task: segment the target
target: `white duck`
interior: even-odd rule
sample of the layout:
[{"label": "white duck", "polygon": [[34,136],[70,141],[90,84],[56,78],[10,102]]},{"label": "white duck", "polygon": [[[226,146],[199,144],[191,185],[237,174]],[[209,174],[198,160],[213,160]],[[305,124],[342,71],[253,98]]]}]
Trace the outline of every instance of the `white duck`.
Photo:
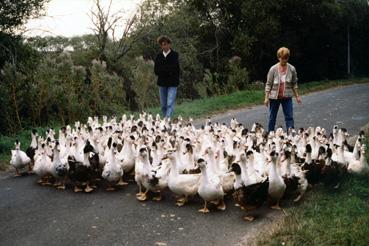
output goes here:
[{"label": "white duck", "polygon": [[31,171],[32,170],[30,164],[31,166],[31,160],[24,151],[20,150],[20,142],[17,140],[16,139],[15,146],[15,150],[11,150],[12,156],[10,162],[10,164],[14,167],[16,171],[16,175],[14,176],[21,176],[20,172],[19,174],[19,169],[23,168],[28,165],[29,167],[29,171]]},{"label": "white duck", "polygon": [[271,207],[273,209],[281,209],[279,205],[279,201],[283,196],[286,188],[286,184],[285,184],[283,179],[280,174],[279,174],[276,166],[278,165],[279,167],[280,163],[280,158],[276,152],[272,151],[270,155],[271,159],[271,163],[269,167],[269,186],[268,190],[269,196],[275,200],[276,200],[276,204]]},{"label": "white duck", "polygon": [[[34,161],[34,156],[38,146],[37,137],[38,139],[38,134],[36,130],[34,128],[31,133],[31,143],[29,147],[27,148],[26,152],[27,156],[31,159],[31,164],[29,165],[33,165]],[[30,171],[31,173],[31,170]]]},{"label": "white duck", "polygon": [[[139,188],[139,192],[135,195],[139,201],[145,201],[147,198],[147,193],[149,190],[149,179],[150,169],[151,165],[149,159],[148,151],[146,146],[142,146],[140,147],[138,156],[136,157],[135,166],[135,180]],[[146,188],[145,192],[142,192],[142,188]]]},{"label": "white duck", "polygon": [[358,160],[353,160],[349,163],[348,168],[348,172],[352,174],[360,175],[364,176],[369,174],[369,168],[368,163],[365,156],[366,146],[365,144],[362,144],[360,148],[360,159]]},{"label": "white duck", "polygon": [[162,199],[161,192],[164,189],[168,187],[168,181],[171,163],[170,163],[169,159],[163,159],[157,166],[153,166],[150,172],[149,178],[150,188],[154,192],[158,193],[158,196],[153,197],[154,202],[155,201],[159,201]]},{"label": "white duck", "polygon": [[116,189],[111,185],[115,183],[116,183],[120,180],[123,175],[123,170],[122,168],[116,159],[114,152],[116,151],[117,144],[115,143],[111,144],[111,139],[110,137],[109,142],[107,149],[108,151],[109,149],[109,153],[106,159],[106,163],[104,166],[102,174],[102,178],[103,178],[108,181],[108,187],[105,189],[108,191],[113,191]]},{"label": "white duck", "polygon": [[57,141],[53,151],[53,158],[52,163],[53,167],[52,170],[52,174],[56,180],[56,183],[53,185],[55,185],[57,189],[65,189],[65,185],[69,168],[69,165],[67,161],[66,162],[62,162],[60,158],[60,149],[59,142]]},{"label": "white duck", "polygon": [[[119,160],[124,173],[129,173],[133,171],[134,171],[135,159],[135,151],[134,147],[135,137],[132,135],[125,139],[125,141],[122,150],[116,155],[117,159],[118,160]],[[128,183],[123,181],[123,179],[121,179],[118,184],[121,185],[127,185]]]},{"label": "white duck", "polygon": [[206,213],[210,212],[209,211],[207,207],[207,202],[214,201],[218,202],[217,203],[217,208],[221,210],[225,210],[226,206],[225,206],[223,198],[224,196],[224,192],[222,186],[221,179],[216,175],[212,175],[208,172],[205,160],[200,158],[197,162],[197,163],[201,170],[201,174],[200,182],[198,188],[198,193],[205,203],[204,204],[204,208],[199,210],[199,212]]},{"label": "white duck", "polygon": [[177,199],[176,206],[183,206],[187,201],[189,196],[195,195],[197,193],[201,174],[179,174],[177,166],[176,154],[174,150],[169,150],[167,154],[164,157],[164,159],[168,158],[170,162],[171,166],[170,173],[168,179],[168,186],[171,191],[176,194],[183,197]]},{"label": "white duck", "polygon": [[50,184],[48,180],[48,176],[51,172],[52,168],[52,163],[51,159],[47,154],[46,147],[44,143],[43,145],[42,143],[40,152],[41,156],[40,157],[35,159],[35,164],[33,169],[36,174],[40,177],[40,180],[38,180],[38,183],[42,183],[40,184],[46,185]]}]

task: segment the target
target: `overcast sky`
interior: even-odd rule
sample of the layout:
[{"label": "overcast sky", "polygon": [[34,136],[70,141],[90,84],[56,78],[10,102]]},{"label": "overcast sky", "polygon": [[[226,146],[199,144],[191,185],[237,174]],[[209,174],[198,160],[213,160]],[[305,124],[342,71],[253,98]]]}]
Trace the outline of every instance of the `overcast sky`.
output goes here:
[{"label": "overcast sky", "polygon": [[[59,35],[70,37],[72,36],[92,33],[92,24],[89,15],[91,10],[94,6],[94,0],[51,0],[46,6],[46,15],[38,19],[30,20],[26,25],[27,30],[26,35],[31,36],[39,35],[44,36],[50,35],[54,36]],[[141,0],[112,0],[111,13],[115,13],[119,11],[123,11],[124,18],[128,18],[132,16],[134,12]],[[110,0],[99,0],[106,9],[109,4]]]}]

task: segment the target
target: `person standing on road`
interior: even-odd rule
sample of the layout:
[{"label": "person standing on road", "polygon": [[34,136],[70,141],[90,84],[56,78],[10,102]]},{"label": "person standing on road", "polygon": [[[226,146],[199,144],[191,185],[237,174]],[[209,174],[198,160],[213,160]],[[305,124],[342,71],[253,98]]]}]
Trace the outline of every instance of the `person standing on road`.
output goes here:
[{"label": "person standing on road", "polygon": [[164,36],[160,36],[157,41],[160,46],[161,50],[157,55],[155,60],[154,71],[158,77],[157,84],[159,86],[160,100],[162,113],[163,117],[168,118],[172,117],[174,109],[174,105],[176,97],[177,92],[177,88],[179,84],[179,78],[180,68],[179,64],[178,53],[171,49],[171,41],[168,37]]},{"label": "person standing on road", "polygon": [[285,119],[286,126],[286,130],[289,130],[290,128],[294,128],[293,109],[292,96],[294,95],[298,104],[301,104],[301,99],[298,93],[298,88],[297,83],[298,79],[295,67],[287,62],[290,56],[290,52],[288,48],[284,47],[280,47],[277,52],[277,57],[279,62],[271,67],[268,73],[265,88],[265,97],[264,102],[265,106],[269,107],[269,111],[268,132],[274,131],[276,122],[277,114],[281,103]]}]

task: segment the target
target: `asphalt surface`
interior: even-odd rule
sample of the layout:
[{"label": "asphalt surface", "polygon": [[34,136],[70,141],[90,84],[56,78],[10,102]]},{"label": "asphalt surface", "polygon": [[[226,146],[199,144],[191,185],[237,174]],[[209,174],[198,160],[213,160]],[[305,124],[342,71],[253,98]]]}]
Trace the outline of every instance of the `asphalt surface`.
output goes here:
[{"label": "asphalt surface", "polygon": [[[202,200],[198,197],[191,199],[188,205],[181,207],[174,206],[175,198],[169,191],[165,192],[165,199],[160,202],[149,201],[142,203],[136,200],[137,186],[133,183],[115,192],[105,192],[102,187],[90,194],[75,193],[70,189],[60,191],[50,187],[44,187],[36,184],[36,176],[13,177],[13,173],[2,173],[0,177],[0,245],[144,245],[233,245],[245,241],[245,237],[255,234],[256,229],[283,216],[283,212],[273,211],[266,207],[262,208],[260,212],[260,217],[256,222],[250,223],[242,221],[243,212],[235,206],[230,196],[226,198],[227,211],[214,211],[205,215],[196,211],[204,206]],[[348,129],[349,133],[356,134],[362,126],[369,122],[369,84],[361,84],[314,93],[302,97],[303,105],[294,105],[295,127],[321,126],[330,129],[335,124]],[[232,111],[212,117],[213,121],[229,123],[231,117],[235,117],[249,128],[253,122],[267,123],[267,109],[263,106],[256,106],[251,108]],[[276,124],[284,124],[281,110]]]},{"label": "asphalt surface", "polygon": [[[334,125],[337,125],[341,128],[346,128],[350,134],[357,135],[360,128],[369,122],[369,84],[359,84],[344,87],[331,89],[313,93],[301,97],[302,99],[302,104],[297,104],[294,98],[293,101],[294,105],[293,109],[294,113],[295,128],[314,126],[319,126],[323,127],[330,133]],[[262,105],[244,109],[229,111],[229,112],[211,117],[213,122],[229,123],[231,118],[234,117],[241,123],[250,128],[254,122],[259,122],[267,129],[268,117],[268,108]],[[276,127],[280,125],[285,127],[285,125],[282,107],[280,106],[276,123]]]}]

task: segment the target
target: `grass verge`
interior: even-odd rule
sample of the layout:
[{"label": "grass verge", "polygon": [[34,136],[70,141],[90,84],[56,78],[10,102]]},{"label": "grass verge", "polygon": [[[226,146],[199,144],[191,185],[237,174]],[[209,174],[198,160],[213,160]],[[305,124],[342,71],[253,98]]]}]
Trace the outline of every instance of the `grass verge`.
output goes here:
[{"label": "grass verge", "polygon": [[[338,190],[329,189],[321,185],[314,187],[313,191],[308,192],[305,198],[299,206],[290,207],[285,209],[287,216],[274,228],[272,233],[268,235],[259,236],[258,245],[364,245],[369,245],[369,177],[359,177],[347,175]],[[367,134],[366,145],[369,146],[369,134]],[[369,155],[367,150],[366,155],[368,161]]]}]

